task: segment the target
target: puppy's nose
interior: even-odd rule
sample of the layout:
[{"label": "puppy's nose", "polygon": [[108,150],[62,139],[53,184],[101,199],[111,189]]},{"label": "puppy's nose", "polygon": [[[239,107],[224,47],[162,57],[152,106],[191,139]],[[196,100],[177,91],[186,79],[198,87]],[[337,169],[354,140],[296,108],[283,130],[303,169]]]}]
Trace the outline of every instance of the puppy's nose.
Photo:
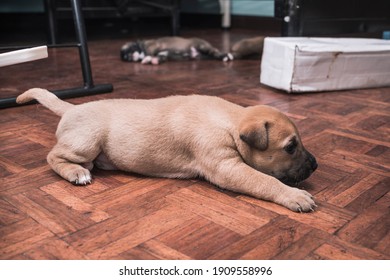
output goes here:
[{"label": "puppy's nose", "polygon": [[306,149],[305,153],[306,151],[306,162],[310,164],[309,166],[311,167],[313,173],[316,169],[317,169],[318,165],[316,160],[314,156],[308,151]]},{"label": "puppy's nose", "polygon": [[310,161],[312,170],[315,171],[317,169],[318,165],[316,160],[314,156],[310,156],[310,160],[309,158]]},{"label": "puppy's nose", "polygon": [[318,167],[318,165],[316,161],[315,161],[312,166],[313,171],[315,171]]}]

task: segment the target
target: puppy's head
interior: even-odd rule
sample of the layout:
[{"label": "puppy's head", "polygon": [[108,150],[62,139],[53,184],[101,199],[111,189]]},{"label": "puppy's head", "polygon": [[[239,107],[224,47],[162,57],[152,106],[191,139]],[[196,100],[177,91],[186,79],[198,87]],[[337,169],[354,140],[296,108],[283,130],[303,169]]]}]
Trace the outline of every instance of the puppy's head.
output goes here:
[{"label": "puppy's head", "polygon": [[141,61],[145,56],[145,52],[143,47],[141,43],[139,42],[128,42],[122,46],[120,53],[121,58],[123,61],[134,62]]},{"label": "puppy's head", "polygon": [[293,122],[286,116],[279,111],[269,106],[256,106],[247,108],[239,126],[239,135],[242,142],[240,153],[246,163],[259,171],[277,178],[285,184],[295,184],[306,179],[314,172],[317,167],[317,163],[315,157],[305,149],[302,143],[297,129]]}]

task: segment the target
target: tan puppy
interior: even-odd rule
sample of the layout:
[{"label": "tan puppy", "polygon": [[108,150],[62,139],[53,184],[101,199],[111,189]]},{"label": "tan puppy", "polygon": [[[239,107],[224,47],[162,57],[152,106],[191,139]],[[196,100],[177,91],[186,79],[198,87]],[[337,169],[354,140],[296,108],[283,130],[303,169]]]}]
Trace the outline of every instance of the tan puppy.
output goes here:
[{"label": "tan puppy", "polygon": [[288,186],[281,182],[296,183],[305,179],[317,168],[316,159],[304,148],[295,125],[282,113],[268,106],[256,106],[245,108],[216,97],[194,95],[190,96],[178,96],[149,100],[114,99],[91,102],[79,105],[73,105],[59,99],[53,94],[43,89],[30,89],[16,99],[19,104],[35,99],[58,115],[62,116],[56,134],[58,142],[49,154],[47,159],[54,171],[67,180],[78,185],[86,185],[92,181],[90,170],[95,166],[105,169],[117,169],[152,176],[175,178],[191,178],[200,176],[222,188],[278,203],[294,211],[311,211],[316,206],[311,195],[306,191]]}]

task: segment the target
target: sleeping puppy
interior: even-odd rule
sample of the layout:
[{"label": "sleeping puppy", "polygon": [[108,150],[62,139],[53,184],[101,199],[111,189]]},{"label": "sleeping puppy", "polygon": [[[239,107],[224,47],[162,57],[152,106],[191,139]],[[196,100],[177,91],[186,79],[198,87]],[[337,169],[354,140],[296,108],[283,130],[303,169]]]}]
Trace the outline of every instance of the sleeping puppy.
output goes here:
[{"label": "sleeping puppy", "polygon": [[203,39],[195,38],[188,39],[180,37],[166,37],[155,39],[141,41],[129,42],[122,46],[120,54],[122,60],[129,62],[140,62],[144,64],[152,64],[156,65],[168,60],[193,59],[201,57],[205,57],[213,59],[221,60],[225,62],[237,59],[242,59],[261,56],[263,47],[264,37],[260,36],[241,40],[232,45],[231,52],[225,54],[220,52],[219,50]]},{"label": "sleeping puppy", "polygon": [[16,98],[18,103],[24,103],[35,99],[61,117],[56,133],[57,143],[48,155],[47,160],[53,170],[65,179],[77,185],[86,185],[92,182],[91,171],[94,166],[108,170],[121,170],[155,177],[178,178],[192,178],[201,177],[222,188],[280,204],[294,211],[303,212],[312,211],[316,206],[312,196],[305,191],[285,184],[295,184],[309,177],[317,167],[316,159],[304,148],[296,126],[288,117],[272,107],[260,105],[245,108],[216,97],[195,95],[187,96],[177,96],[148,100],[119,99],[103,100],[76,105],[61,100],[47,90],[34,88],[27,91]]},{"label": "sleeping puppy", "polygon": [[207,41],[197,38],[167,37],[162,37],[164,38],[145,40],[141,41],[129,42],[122,46],[120,54],[122,60],[129,62],[140,62],[143,64],[159,64],[168,60],[187,59],[195,59],[203,56],[208,58],[227,61],[227,60],[231,60],[230,56],[221,52]]}]

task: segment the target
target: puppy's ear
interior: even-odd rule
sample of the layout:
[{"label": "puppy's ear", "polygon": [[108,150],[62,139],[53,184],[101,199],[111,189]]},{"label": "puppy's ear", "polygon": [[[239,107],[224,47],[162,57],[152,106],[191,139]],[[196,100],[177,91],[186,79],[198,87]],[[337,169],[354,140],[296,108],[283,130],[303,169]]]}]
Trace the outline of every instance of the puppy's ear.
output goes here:
[{"label": "puppy's ear", "polygon": [[241,125],[240,132],[240,138],[250,146],[259,150],[263,151],[267,149],[268,147],[268,137],[269,123],[267,122],[258,122],[252,121]]}]

